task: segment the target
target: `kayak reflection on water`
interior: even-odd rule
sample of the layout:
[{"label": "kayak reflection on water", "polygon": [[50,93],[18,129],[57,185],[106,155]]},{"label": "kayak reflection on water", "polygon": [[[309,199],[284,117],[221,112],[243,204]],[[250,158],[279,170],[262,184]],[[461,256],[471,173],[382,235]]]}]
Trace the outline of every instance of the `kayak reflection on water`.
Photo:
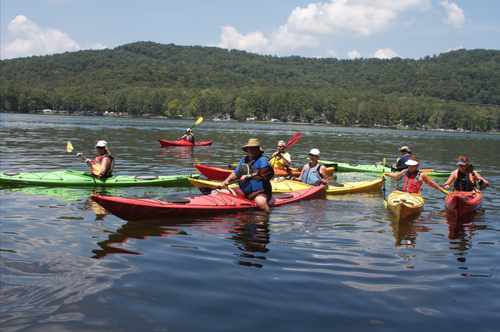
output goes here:
[{"label": "kayak reflection on water", "polygon": [[[130,221],[115,231],[92,229],[92,231],[103,233],[108,233],[108,239],[96,243],[101,249],[91,250],[95,254],[90,258],[100,259],[112,254],[123,254],[142,255],[141,252],[131,250],[118,247],[113,245],[125,244],[130,239],[137,239],[144,240],[150,237],[171,237],[177,235],[188,235],[192,232],[202,232],[206,234],[218,235],[221,233],[225,234],[230,233],[239,250],[247,253],[237,253],[238,256],[248,258],[255,258],[264,260],[266,259],[263,255],[254,256],[254,252],[265,253],[269,250],[266,246],[269,242],[269,220],[267,214],[259,214],[259,212],[246,212],[225,217],[197,218],[190,219],[183,218],[181,223],[172,219],[160,221],[149,221],[146,223],[142,222]],[[261,267],[264,265],[257,263],[252,263],[246,260],[239,260],[235,262],[239,265]],[[185,246],[184,244],[183,248],[198,248],[195,246]]]}]

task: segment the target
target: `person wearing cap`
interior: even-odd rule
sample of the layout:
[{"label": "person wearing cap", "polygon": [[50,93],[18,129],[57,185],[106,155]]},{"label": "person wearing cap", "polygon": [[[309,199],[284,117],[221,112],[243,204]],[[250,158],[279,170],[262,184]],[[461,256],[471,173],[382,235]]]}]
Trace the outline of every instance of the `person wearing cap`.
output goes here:
[{"label": "person wearing cap", "polygon": [[317,186],[323,184],[328,185],[328,176],[326,166],[318,162],[320,155],[320,151],[315,148],[309,151],[309,158],[310,162],[304,166],[299,177],[296,179],[303,182],[307,184]]},{"label": "person wearing cap", "polygon": [[454,191],[472,191],[476,190],[476,182],[481,186],[482,185],[489,186],[489,182],[483,178],[480,174],[472,171],[468,171],[467,168],[471,166],[469,160],[466,156],[460,156],[457,160],[458,169],[452,172],[450,176],[443,186],[446,189],[450,188],[451,183],[454,182]]},{"label": "person wearing cap", "polygon": [[183,136],[179,138],[179,140],[183,140],[194,143],[194,135],[191,129],[187,127],[186,132]]},{"label": "person wearing cap", "polygon": [[286,144],[282,139],[278,143],[278,149],[269,160],[270,164],[273,168],[283,169],[287,169],[290,167],[291,163],[291,158],[289,153],[284,151]]},{"label": "person wearing cap", "polygon": [[[261,148],[259,139],[251,138],[242,148],[247,154],[247,156],[243,157],[236,168],[221,184],[221,188],[226,188],[229,182],[240,179],[239,188],[224,189],[221,191],[252,200],[257,204],[258,209],[266,212],[270,211],[268,203],[272,196],[272,187],[270,182],[257,175],[261,168],[268,167],[272,170],[267,158],[263,157],[264,150]],[[251,175],[253,179],[247,180]]]},{"label": "person wearing cap", "polygon": [[[112,171],[114,167],[115,159],[111,154],[108,148],[106,140],[99,140],[96,145],[95,148],[98,155],[93,161],[92,165],[98,164],[101,166],[101,170],[100,174],[95,174],[94,170],[95,169],[91,168],[91,173],[92,177],[105,178],[112,177]],[[77,153],[78,156],[85,158],[82,153]],[[92,162],[88,159],[86,159],[85,162],[89,163]]]},{"label": "person wearing cap", "polygon": [[411,155],[411,150],[408,146],[404,146],[399,149],[402,155],[401,157],[397,159],[397,161],[391,168],[395,170],[400,171],[408,168],[407,164],[406,166],[406,160],[407,162]]},{"label": "person wearing cap", "polygon": [[442,192],[444,188],[442,188],[425,174],[418,170],[419,162],[419,158],[416,156],[410,156],[406,164],[408,168],[403,170],[398,173],[383,173],[381,177],[383,178],[386,176],[397,179],[399,179],[403,176],[405,176],[403,186],[403,188],[399,188],[400,191],[412,193],[420,193],[422,184],[424,182],[431,187]]}]

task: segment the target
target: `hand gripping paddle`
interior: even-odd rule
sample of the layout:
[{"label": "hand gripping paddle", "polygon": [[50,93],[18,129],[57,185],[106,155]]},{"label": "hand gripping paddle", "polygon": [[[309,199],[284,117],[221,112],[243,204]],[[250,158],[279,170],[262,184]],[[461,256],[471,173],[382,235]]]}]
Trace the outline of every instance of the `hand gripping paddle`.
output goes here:
[{"label": "hand gripping paddle", "polygon": [[[87,162],[88,166],[89,166],[93,169],[95,174],[98,175],[100,175],[102,168],[99,164],[95,164],[93,165],[89,162]],[[66,147],[67,152],[72,153],[70,152],[75,152],[75,154],[78,154],[79,152],[75,150],[74,149],[70,141],[68,141],[67,144],[67,149]],[[86,159],[83,155],[80,157],[84,160],[86,160]]]},{"label": "hand gripping paddle", "polygon": [[[259,169],[257,174],[251,176],[245,179],[246,181],[258,176],[262,177],[265,180],[270,180],[274,175],[274,169],[270,166],[266,166],[260,169]],[[213,187],[199,188],[200,192],[205,195],[211,194],[213,192],[211,191],[222,189],[222,186],[216,186],[218,187]],[[241,182],[241,179],[240,179],[228,183],[228,185]]]}]

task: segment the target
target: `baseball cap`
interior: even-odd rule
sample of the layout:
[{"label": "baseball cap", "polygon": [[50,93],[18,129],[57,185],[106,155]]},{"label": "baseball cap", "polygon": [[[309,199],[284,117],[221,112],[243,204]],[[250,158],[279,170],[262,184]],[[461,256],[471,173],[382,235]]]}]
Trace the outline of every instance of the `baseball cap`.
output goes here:
[{"label": "baseball cap", "polygon": [[320,151],[318,149],[314,148],[315,149],[310,150],[309,155],[319,156],[320,155]]},{"label": "baseball cap", "polygon": [[101,140],[97,142],[96,147],[105,147],[107,146],[107,142],[103,140]]}]

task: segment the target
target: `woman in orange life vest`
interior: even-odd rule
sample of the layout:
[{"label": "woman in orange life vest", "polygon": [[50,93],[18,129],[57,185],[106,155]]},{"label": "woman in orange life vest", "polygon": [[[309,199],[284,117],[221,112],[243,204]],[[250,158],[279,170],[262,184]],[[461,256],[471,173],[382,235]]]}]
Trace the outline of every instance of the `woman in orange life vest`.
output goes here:
[{"label": "woman in orange life vest", "polygon": [[469,159],[465,156],[460,156],[457,160],[458,169],[452,172],[449,178],[443,186],[445,189],[450,188],[451,183],[454,182],[454,187],[455,191],[472,191],[476,190],[476,181],[481,185],[489,186],[489,182],[483,178],[480,174],[472,171],[467,172],[466,170],[469,166]]},{"label": "woman in orange life vest", "polygon": [[420,193],[421,189],[422,182],[424,182],[431,187],[442,192],[444,190],[426,175],[418,170],[419,162],[419,158],[415,156],[411,156],[405,164],[409,167],[408,168],[398,173],[384,173],[381,177],[387,176],[392,178],[399,179],[403,176],[405,176],[403,189],[399,191],[413,193]]},{"label": "woman in orange life vest", "polygon": [[[111,155],[107,146],[107,142],[103,140],[99,140],[96,145],[95,148],[98,155],[93,161],[92,165],[98,164],[101,166],[101,170],[100,174],[95,174],[92,167],[91,172],[92,177],[105,178],[112,177],[112,171],[114,167],[115,160],[114,156]],[[82,153],[78,153],[77,155],[85,158]],[[87,158],[85,162],[89,163],[91,161]]]}]

